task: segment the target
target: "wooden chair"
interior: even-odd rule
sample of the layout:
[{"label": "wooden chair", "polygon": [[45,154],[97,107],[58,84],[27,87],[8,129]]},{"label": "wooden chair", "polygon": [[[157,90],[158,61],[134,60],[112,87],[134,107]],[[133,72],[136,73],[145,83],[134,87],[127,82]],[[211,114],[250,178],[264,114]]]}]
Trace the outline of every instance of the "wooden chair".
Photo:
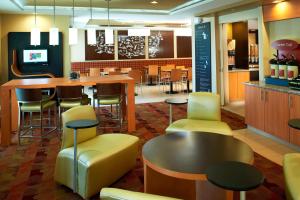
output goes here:
[{"label": "wooden chair", "polygon": [[158,81],[159,75],[159,69],[158,65],[149,65],[148,68],[147,81],[149,84],[149,78],[153,78],[154,77],[156,78],[156,82]]},{"label": "wooden chair", "polygon": [[116,71],[116,69],[112,67],[106,67],[108,68],[103,68],[103,72],[107,72],[107,73]]},{"label": "wooden chair", "polygon": [[89,76],[100,76],[100,68],[90,68],[89,71]]},{"label": "wooden chair", "polygon": [[14,76],[21,78],[27,78],[42,77],[55,78],[55,76],[54,75],[50,73],[34,74],[24,74],[18,69],[17,60],[17,54],[16,49],[13,49],[13,62],[11,66],[11,71]]},{"label": "wooden chair", "polygon": [[185,66],[176,66],[176,69],[179,69],[184,70],[185,68]]},{"label": "wooden chair", "polygon": [[139,86],[141,94],[142,94],[142,72],[139,70],[131,70],[133,71],[129,71],[128,76],[134,79],[135,80],[135,84],[138,86]]}]

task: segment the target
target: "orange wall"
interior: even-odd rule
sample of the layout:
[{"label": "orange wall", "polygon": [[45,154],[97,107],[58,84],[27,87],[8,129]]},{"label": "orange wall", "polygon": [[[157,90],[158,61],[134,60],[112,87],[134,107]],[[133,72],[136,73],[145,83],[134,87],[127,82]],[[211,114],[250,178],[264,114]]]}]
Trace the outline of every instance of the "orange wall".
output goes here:
[{"label": "orange wall", "polygon": [[275,4],[270,4],[263,6],[264,21],[266,22],[282,20],[287,19],[296,18],[300,17],[300,0],[291,0],[287,1]]}]

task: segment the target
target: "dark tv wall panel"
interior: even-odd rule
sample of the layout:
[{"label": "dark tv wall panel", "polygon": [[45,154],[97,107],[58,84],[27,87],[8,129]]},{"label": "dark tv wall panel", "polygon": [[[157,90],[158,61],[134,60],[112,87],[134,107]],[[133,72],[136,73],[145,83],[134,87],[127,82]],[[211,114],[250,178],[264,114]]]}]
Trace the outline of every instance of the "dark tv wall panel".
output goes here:
[{"label": "dark tv wall panel", "polygon": [[[12,55],[13,49],[17,49],[17,57],[18,67],[21,72],[25,74],[33,74],[50,73],[58,77],[63,77],[63,36],[61,32],[59,34],[59,45],[53,46],[49,45],[49,32],[41,32],[41,45],[35,46],[30,45],[30,32],[9,32],[8,35],[8,75],[9,75],[8,79],[10,80],[15,78],[12,73],[10,68],[12,63]],[[23,63],[23,49],[48,49],[48,63],[44,64],[33,63],[31,64],[27,63]]]},{"label": "dark tv wall panel", "polygon": [[177,36],[177,57],[179,58],[183,58],[192,57],[191,37],[189,36]]},{"label": "dark tv wall panel", "polygon": [[235,58],[235,62],[236,68],[247,69],[248,69],[248,23],[246,22],[237,22],[232,24],[232,36],[236,41]]}]

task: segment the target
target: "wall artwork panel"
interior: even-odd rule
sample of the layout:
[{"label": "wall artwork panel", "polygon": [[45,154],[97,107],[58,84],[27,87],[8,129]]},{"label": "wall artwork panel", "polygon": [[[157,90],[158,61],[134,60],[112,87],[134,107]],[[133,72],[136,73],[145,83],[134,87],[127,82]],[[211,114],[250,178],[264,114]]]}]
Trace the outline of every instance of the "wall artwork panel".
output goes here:
[{"label": "wall artwork panel", "polygon": [[95,45],[91,45],[87,44],[87,31],[85,31],[85,60],[114,60],[114,44],[105,44],[105,31],[103,30],[98,30],[96,31],[97,39],[97,44]]},{"label": "wall artwork panel", "polygon": [[151,31],[151,35],[148,37],[149,47],[149,59],[162,58],[174,58],[174,36],[173,31]]},{"label": "wall artwork panel", "polygon": [[192,43],[191,36],[177,36],[177,57],[179,58],[183,58],[192,57]]},{"label": "wall artwork panel", "polygon": [[118,59],[122,60],[125,59],[145,59],[145,37],[135,36],[128,36],[128,31],[118,31]]}]

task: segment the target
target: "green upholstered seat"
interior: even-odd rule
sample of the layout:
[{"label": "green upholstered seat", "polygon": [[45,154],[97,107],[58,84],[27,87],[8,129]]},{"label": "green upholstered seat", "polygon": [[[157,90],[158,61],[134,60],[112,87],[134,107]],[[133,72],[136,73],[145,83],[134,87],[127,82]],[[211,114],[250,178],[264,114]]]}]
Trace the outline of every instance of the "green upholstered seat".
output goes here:
[{"label": "green upholstered seat", "polygon": [[183,119],[173,122],[166,130],[167,133],[178,131],[202,131],[207,132],[218,133],[226,135],[232,135],[231,129],[225,122],[221,122],[221,116],[220,99],[219,95],[211,93],[205,92],[197,92],[193,93],[190,93],[188,98],[187,119]]},{"label": "green upholstered seat", "polygon": [[125,190],[121,189],[111,188],[103,188],[100,193],[100,199],[103,200],[179,200],[179,199],[167,197],[156,195],[143,193],[130,191]]},{"label": "green upholstered seat", "polygon": [[120,102],[120,98],[118,97],[103,97],[99,99],[98,102],[100,105],[106,105],[119,104]]},{"label": "green upholstered seat", "polygon": [[199,131],[217,133],[227,135],[232,135],[232,131],[230,127],[229,127],[227,123],[219,121],[197,120],[189,119],[188,119],[183,119],[176,121],[169,126],[166,130],[167,133],[171,132],[190,131]]},{"label": "green upholstered seat", "polygon": [[[77,148],[78,170],[78,193],[85,199],[99,193],[102,187],[106,187],[113,183],[135,166],[136,160],[138,153],[138,137],[126,134],[120,134],[116,133],[110,134],[104,134],[97,136],[96,131],[96,127],[85,129],[79,129],[77,139],[78,143]],[[69,120],[90,119],[95,120],[96,118],[95,112],[91,106],[78,106],[73,108],[72,108],[62,114],[63,126],[62,144],[61,149],[57,157],[54,177],[55,177],[56,182],[67,186],[73,189],[73,130],[65,127],[65,125]]]},{"label": "green upholstered seat", "polygon": [[286,188],[285,188],[287,200],[300,200],[300,153],[290,153],[292,154],[287,154],[284,156],[283,165],[285,181]]},{"label": "green upholstered seat", "polygon": [[[41,110],[41,106],[40,102],[35,102],[33,103],[22,103],[21,107],[20,108],[22,112],[40,112]],[[56,102],[57,101],[48,100],[50,101],[46,101],[42,102],[42,110],[48,109],[49,108],[53,106],[55,106]]]}]

